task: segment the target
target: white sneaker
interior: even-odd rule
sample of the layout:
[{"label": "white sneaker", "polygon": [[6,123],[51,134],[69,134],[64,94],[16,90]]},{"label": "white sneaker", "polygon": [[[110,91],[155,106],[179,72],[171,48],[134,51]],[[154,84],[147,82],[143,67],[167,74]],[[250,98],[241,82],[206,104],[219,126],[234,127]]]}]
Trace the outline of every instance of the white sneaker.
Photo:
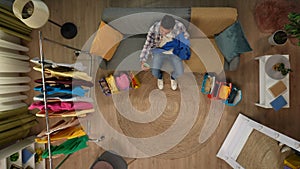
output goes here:
[{"label": "white sneaker", "polygon": [[158,79],[157,81],[157,85],[160,90],[162,90],[164,86],[163,79]]},{"label": "white sneaker", "polygon": [[175,91],[177,88],[177,81],[172,79],[171,80],[171,89]]},{"label": "white sneaker", "polygon": [[284,145],[284,143],[280,142],[278,143],[279,147],[283,147]]},{"label": "white sneaker", "polygon": [[287,146],[283,146],[280,151],[282,153],[289,151],[293,150],[291,148]]}]

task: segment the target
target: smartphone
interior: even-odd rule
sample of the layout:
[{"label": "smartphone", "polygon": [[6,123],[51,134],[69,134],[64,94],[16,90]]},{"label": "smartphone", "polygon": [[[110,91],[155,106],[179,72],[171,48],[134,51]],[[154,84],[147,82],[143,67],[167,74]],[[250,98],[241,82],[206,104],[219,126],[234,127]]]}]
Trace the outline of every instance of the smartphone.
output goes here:
[{"label": "smartphone", "polygon": [[150,68],[150,65],[145,62],[143,65],[144,67],[149,68]]}]

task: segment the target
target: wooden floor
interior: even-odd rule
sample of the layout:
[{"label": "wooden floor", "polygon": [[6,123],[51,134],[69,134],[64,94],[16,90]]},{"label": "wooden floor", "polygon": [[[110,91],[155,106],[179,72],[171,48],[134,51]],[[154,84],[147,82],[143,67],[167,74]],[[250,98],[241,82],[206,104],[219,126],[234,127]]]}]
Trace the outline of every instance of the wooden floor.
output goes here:
[{"label": "wooden floor", "polygon": [[[132,0],[128,1],[114,0],[67,0],[61,1],[45,0],[50,10],[50,19],[60,24],[67,22],[74,22],[78,27],[78,34],[74,39],[68,40],[62,38],[60,34],[60,28],[48,22],[42,29],[43,35],[48,38],[80,49],[91,35],[97,30],[103,9],[106,7],[164,7],[219,6],[234,7],[238,8],[239,20],[254,52],[245,53],[241,58],[239,70],[232,72],[226,72],[226,76],[234,83],[242,89],[243,95],[243,100],[237,107],[226,107],[218,128],[211,138],[202,149],[187,157],[170,160],[155,158],[156,157],[135,160],[129,167],[131,169],[156,169],[160,168],[167,169],[200,169],[204,168],[215,169],[230,169],[229,165],[215,156],[230,129],[235,119],[240,112],[253,119],[267,126],[298,140],[300,140],[300,124],[298,119],[300,106],[299,102],[300,96],[300,88],[296,86],[300,83],[300,77],[296,76],[300,71],[298,68],[300,61],[300,47],[291,45],[289,41],[286,45],[279,47],[271,47],[267,42],[268,34],[261,33],[256,26],[253,15],[253,11],[255,4],[258,0],[191,0],[187,1],[179,0]],[[258,101],[258,62],[253,59],[264,54],[290,54],[291,67],[293,71],[290,75],[290,108],[281,110],[277,112],[271,109],[265,109],[256,107],[254,103]],[[60,168],[84,169],[89,167],[92,163],[103,150],[94,143],[89,143],[89,147],[73,154]],[[45,58],[58,62],[73,63],[75,58],[72,50],[53,44],[45,42],[44,47]],[[32,35],[34,40],[28,44],[31,50],[29,54],[32,57],[39,56],[38,39],[37,30]],[[40,125],[33,130],[33,133],[42,130],[45,125],[42,118],[40,121]],[[41,74],[33,71],[29,75],[34,79],[39,78]],[[54,159],[54,166],[56,166],[62,158]],[[33,97],[36,93],[32,91],[29,95]],[[31,84],[32,88],[36,84]],[[29,98],[28,103],[32,102]]]}]

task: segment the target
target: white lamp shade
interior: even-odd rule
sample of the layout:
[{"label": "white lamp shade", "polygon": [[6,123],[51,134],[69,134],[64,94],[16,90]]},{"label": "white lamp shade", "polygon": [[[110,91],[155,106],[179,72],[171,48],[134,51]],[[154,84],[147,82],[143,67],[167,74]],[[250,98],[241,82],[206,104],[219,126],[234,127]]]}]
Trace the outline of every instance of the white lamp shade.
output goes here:
[{"label": "white lamp shade", "polygon": [[[14,15],[18,18],[29,27],[34,29],[42,27],[48,20],[49,16],[49,10],[47,6],[43,1],[39,0],[15,0],[13,4],[13,11]],[[23,18],[22,15],[22,13],[23,9],[28,2],[32,2],[33,4],[33,12],[31,16],[27,18]]]}]

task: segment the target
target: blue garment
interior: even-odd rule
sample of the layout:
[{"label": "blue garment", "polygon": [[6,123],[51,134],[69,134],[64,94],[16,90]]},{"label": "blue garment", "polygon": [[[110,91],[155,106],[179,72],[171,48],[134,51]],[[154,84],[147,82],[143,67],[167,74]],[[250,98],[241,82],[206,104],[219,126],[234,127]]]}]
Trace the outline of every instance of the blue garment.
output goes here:
[{"label": "blue garment", "polygon": [[[46,92],[49,96],[50,95],[57,93],[62,93],[75,95],[80,96],[84,96],[87,91],[88,93],[88,90],[84,90],[82,87],[78,86],[72,88],[70,87],[64,87],[64,85],[60,85],[52,86],[46,85]],[[38,87],[34,87],[35,92],[36,91],[40,91],[42,94],[43,87],[41,86],[36,86]]]},{"label": "blue garment", "polygon": [[187,60],[190,58],[191,54],[190,47],[190,40],[185,38],[183,33],[181,33],[175,37],[172,41],[166,43],[165,45],[160,48],[156,48],[152,50],[152,53],[155,54],[164,52],[173,49],[173,54],[178,56],[179,57],[183,60]]}]

